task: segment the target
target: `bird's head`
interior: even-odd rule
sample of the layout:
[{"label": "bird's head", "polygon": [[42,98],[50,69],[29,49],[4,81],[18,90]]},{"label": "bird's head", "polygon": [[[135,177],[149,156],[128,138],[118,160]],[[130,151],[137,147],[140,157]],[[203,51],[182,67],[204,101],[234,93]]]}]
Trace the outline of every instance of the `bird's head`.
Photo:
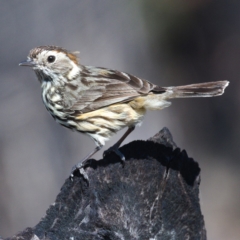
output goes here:
[{"label": "bird's head", "polygon": [[36,74],[40,82],[49,81],[53,81],[53,82],[61,80],[66,81],[70,81],[78,75],[81,70],[78,60],[77,53],[76,52],[72,53],[62,48],[55,46],[41,46],[35,48],[31,50],[28,56],[26,61],[22,62],[18,65],[32,67]]}]

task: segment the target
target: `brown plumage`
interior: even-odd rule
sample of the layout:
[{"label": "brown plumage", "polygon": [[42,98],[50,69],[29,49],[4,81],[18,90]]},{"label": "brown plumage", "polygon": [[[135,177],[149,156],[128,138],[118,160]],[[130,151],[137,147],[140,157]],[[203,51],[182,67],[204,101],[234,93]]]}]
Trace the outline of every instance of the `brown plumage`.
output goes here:
[{"label": "brown plumage", "polygon": [[[115,151],[124,161],[124,157],[118,148],[127,135],[134,129],[136,125],[140,124],[147,109],[154,110],[159,110],[169,106],[172,104],[166,100],[173,98],[198,97],[210,97],[222,95],[229,82],[225,81],[212,82],[173,87],[160,87],[148,81],[120,71],[103,68],[87,66],[81,65],[76,54],[59,47],[53,46],[41,46],[31,50],[27,60],[19,65],[32,67],[35,72],[42,87],[42,96],[44,104],[55,120],[65,127],[87,134],[94,140],[97,146],[94,151],[85,157],[83,161],[87,160],[105,144],[105,141],[109,140],[112,135],[123,128],[128,126],[128,130],[120,140],[111,148],[106,152]],[[83,166],[79,163],[74,170]]]}]

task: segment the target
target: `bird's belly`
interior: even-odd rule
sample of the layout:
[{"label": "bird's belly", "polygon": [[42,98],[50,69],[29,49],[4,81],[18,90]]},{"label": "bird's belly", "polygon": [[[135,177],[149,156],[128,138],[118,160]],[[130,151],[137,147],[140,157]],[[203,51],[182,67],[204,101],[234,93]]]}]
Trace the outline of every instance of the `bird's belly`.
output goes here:
[{"label": "bird's belly", "polygon": [[118,131],[126,127],[134,126],[141,123],[145,113],[145,109],[138,109],[136,110],[127,104],[123,103],[124,104],[116,104],[97,110],[86,113],[81,114],[78,116],[76,116],[76,119],[78,127],[78,131],[83,132],[89,135],[103,145],[105,144],[105,141],[109,140],[111,136],[115,134]]},{"label": "bird's belly", "polygon": [[75,111],[71,111],[71,109],[65,109],[59,100],[59,96],[55,93],[50,93],[51,89],[47,93],[43,91],[42,98],[47,110],[57,122],[65,127],[84,133],[88,135],[102,145],[104,145],[107,140],[118,131],[126,127],[134,126],[140,124],[142,121],[146,109],[142,108],[135,109],[127,103],[123,103],[111,105],[100,109],[85,113],[80,114]]}]

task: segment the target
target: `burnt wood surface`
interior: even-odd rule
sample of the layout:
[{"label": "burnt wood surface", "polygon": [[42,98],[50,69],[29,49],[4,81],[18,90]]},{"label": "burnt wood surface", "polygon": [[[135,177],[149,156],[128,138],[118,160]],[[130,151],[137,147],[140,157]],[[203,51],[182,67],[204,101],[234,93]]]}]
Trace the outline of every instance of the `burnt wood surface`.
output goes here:
[{"label": "burnt wood surface", "polygon": [[34,228],[28,228],[12,237],[6,239],[20,239],[33,240],[44,239],[55,240],[64,239],[75,240],[79,239],[90,240],[98,240],[102,239],[113,240],[133,240],[138,239],[143,240],[152,239],[206,239],[206,233],[203,216],[201,212],[199,200],[200,169],[197,162],[187,156],[186,151],[177,148],[168,129],[164,128],[153,137],[146,141],[134,141],[120,148],[126,159],[126,163],[122,164],[113,152],[100,161],[90,160],[85,169],[90,181],[85,180],[79,173],[73,180],[67,179],[61,189],[54,203],[50,206],[42,220]]}]

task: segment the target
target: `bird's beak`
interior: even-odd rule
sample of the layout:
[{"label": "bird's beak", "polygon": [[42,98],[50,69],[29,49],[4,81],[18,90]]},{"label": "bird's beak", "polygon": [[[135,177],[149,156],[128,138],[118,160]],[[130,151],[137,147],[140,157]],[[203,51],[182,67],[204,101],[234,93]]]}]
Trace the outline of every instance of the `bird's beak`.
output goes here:
[{"label": "bird's beak", "polygon": [[19,62],[19,66],[25,66],[32,67],[36,66],[36,63],[31,59],[27,59],[27,60],[20,63]]}]

